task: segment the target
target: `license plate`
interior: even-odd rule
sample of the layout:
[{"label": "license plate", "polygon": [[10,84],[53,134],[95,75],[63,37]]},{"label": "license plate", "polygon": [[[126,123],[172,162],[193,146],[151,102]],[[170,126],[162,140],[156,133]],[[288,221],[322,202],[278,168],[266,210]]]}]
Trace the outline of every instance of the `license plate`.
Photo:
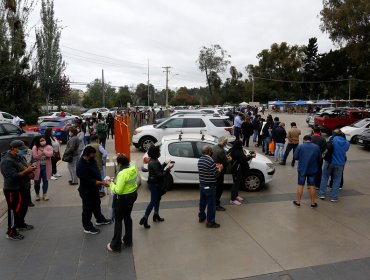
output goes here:
[{"label": "license plate", "polygon": [[358,141],[359,143],[363,143],[363,140],[359,139]]}]

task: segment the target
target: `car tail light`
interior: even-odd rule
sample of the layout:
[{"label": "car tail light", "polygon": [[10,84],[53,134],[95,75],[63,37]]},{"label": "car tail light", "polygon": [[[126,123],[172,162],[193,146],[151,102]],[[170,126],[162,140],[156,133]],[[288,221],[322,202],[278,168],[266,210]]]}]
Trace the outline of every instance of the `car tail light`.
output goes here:
[{"label": "car tail light", "polygon": [[143,163],[146,164],[148,164],[150,159],[149,157],[144,157],[143,159]]},{"label": "car tail light", "polygon": [[230,126],[230,128],[223,128],[230,133],[231,136],[233,134],[233,130]]}]

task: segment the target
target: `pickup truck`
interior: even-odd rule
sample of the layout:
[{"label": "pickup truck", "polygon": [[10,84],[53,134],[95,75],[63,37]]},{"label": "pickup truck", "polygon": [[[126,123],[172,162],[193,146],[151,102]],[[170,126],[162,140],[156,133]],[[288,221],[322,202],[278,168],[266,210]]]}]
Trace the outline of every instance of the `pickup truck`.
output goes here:
[{"label": "pickup truck", "polygon": [[315,117],[315,126],[320,128],[323,132],[325,132],[329,134],[335,129],[350,125],[357,121],[370,116],[368,111],[358,110],[344,110],[339,113],[334,115],[318,117],[319,116]]}]

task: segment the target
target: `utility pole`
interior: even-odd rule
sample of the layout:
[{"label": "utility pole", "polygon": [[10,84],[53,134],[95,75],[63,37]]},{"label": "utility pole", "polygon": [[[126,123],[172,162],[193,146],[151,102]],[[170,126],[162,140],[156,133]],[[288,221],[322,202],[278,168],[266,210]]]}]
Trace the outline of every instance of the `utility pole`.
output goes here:
[{"label": "utility pole", "polygon": [[172,67],[170,66],[161,67],[166,70],[162,72],[166,73],[166,101],[165,105],[167,109],[168,107],[168,76],[170,72],[169,68],[170,70]]},{"label": "utility pole", "polygon": [[103,107],[105,107],[105,100],[104,85],[104,71],[102,68],[102,97]]},{"label": "utility pole", "polygon": [[147,70],[148,78],[147,82],[148,94],[148,107],[150,103],[150,91],[149,84],[150,86],[149,71],[149,58],[148,60],[148,72]]}]

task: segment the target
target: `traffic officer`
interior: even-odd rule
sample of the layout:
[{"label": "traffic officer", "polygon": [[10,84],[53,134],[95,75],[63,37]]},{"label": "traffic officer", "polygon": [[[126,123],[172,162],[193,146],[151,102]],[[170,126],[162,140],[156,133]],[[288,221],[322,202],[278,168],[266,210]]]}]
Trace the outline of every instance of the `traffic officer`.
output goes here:
[{"label": "traffic officer", "polygon": [[[114,209],[115,222],[114,231],[114,235],[111,242],[107,244],[108,251],[115,252],[120,252],[122,241],[125,246],[130,247],[132,246],[132,221],[131,214],[133,207],[133,205],[137,198],[137,177],[138,173],[134,164],[130,166],[128,157],[120,153],[117,158],[117,163],[119,170],[115,181],[110,184],[111,191],[115,194]],[[125,234],[122,239],[122,220],[124,221],[125,227]]]}]

